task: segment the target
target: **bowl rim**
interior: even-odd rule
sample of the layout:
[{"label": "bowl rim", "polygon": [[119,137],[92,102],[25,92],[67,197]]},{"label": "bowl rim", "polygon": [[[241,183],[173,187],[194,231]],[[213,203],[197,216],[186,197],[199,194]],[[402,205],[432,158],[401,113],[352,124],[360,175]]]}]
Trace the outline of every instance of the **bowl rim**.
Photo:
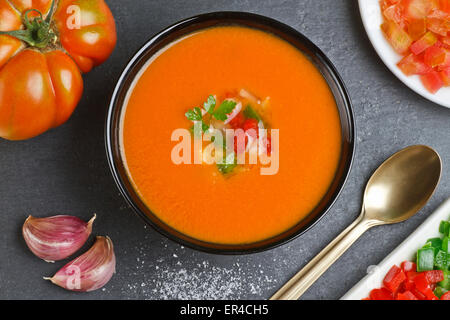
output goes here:
[{"label": "bowl rim", "polygon": [[[336,68],[325,54],[314,43],[301,33],[293,28],[275,19],[253,13],[236,11],[218,11],[198,15],[184,19],[169,26],[151,37],[129,60],[118,79],[111,98],[107,113],[104,132],[105,136],[105,145],[108,164],[116,184],[128,204],[136,214],[155,230],[167,238],[183,246],[209,253],[227,255],[236,255],[256,253],[272,249],[287,243],[304,234],[316,225],[329,211],[341,193],[350,174],[356,151],[356,124],[351,100],[346,87]],[[161,221],[171,232],[165,230],[158,225],[144,212],[138,206],[133,199],[120,174],[118,169],[113,148],[114,144],[114,116],[117,111],[121,111],[123,104],[119,105],[116,100],[125,86],[125,82],[131,71],[148,50],[163,40],[175,30],[181,30],[191,26],[209,21],[218,21],[218,25],[224,25],[229,24],[245,26],[241,21],[257,22],[260,26],[262,31],[269,32],[262,27],[275,29],[284,34],[296,39],[315,55],[327,70],[343,102],[343,111],[348,128],[348,137],[342,138],[342,149],[347,142],[348,147],[346,159],[341,155],[339,167],[344,160],[341,177],[336,175],[326,193],[316,206],[322,204],[324,198],[332,188],[332,184],[338,182],[321,210],[314,215],[310,217],[316,208],[294,226],[274,237],[249,244],[232,245],[213,243],[196,239],[178,231]],[[281,236],[298,225],[309,216],[309,220],[297,230],[286,236]],[[341,131],[344,131],[341,108],[333,91],[341,120]],[[132,193],[143,202],[133,187]],[[159,218],[146,206],[149,212],[157,219]],[[330,80],[325,79],[329,86],[332,91]],[[196,30],[200,30],[208,28],[203,26]],[[325,76],[318,66],[313,62],[316,67]],[[310,59],[306,52],[301,52]],[[271,242],[270,239],[275,239],[280,238]],[[185,236],[180,238],[179,234]],[[189,34],[194,31],[184,33]],[[262,245],[258,245],[261,241]]]}]

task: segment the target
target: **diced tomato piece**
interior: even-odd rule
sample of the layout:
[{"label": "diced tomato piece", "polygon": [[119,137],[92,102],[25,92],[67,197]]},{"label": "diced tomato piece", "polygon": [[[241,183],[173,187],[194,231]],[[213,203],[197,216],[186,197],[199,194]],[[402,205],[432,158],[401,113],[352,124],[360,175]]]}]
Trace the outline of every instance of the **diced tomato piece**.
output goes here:
[{"label": "diced tomato piece", "polygon": [[419,300],[413,293],[409,291],[405,291],[404,293],[399,293],[397,296],[396,300]]},{"label": "diced tomato piece", "polygon": [[418,19],[411,21],[408,25],[408,33],[413,40],[417,40],[423,36],[427,31],[426,23],[426,19]]},{"label": "diced tomato piece", "polygon": [[401,267],[404,272],[406,273],[412,271],[416,271],[417,269],[415,262],[405,261],[401,263]]},{"label": "diced tomato piece", "polygon": [[426,276],[424,272],[422,272],[417,275],[414,279],[414,281],[417,291],[421,292],[426,298],[428,300],[437,300],[437,298],[434,294],[427,280]]},{"label": "diced tomato piece", "polygon": [[389,270],[389,271],[386,275],[383,281],[384,286],[392,292],[395,293],[403,282],[406,280],[406,276],[402,269],[401,269],[395,265]]},{"label": "diced tomato piece", "polygon": [[380,0],[380,5],[382,9],[383,12],[386,8],[387,8],[395,4],[400,3],[401,0]]},{"label": "diced tomato piece", "polygon": [[409,55],[404,57],[397,65],[402,71],[405,75],[412,75],[417,74],[419,75],[426,74],[432,71],[432,68],[425,64],[422,59],[417,56],[413,54],[409,54]]},{"label": "diced tomato piece", "polygon": [[245,152],[248,141],[248,137],[245,134],[243,130],[238,130],[240,131],[237,131],[235,136],[234,139],[234,149],[235,153],[240,154],[244,153]]},{"label": "diced tomato piece", "polygon": [[243,128],[243,125],[245,121],[245,118],[242,112],[239,112],[229,123],[230,126],[234,129]]},{"label": "diced tomato piece", "polygon": [[270,156],[272,151],[271,139],[272,138],[268,137],[265,139],[266,149],[267,155]]},{"label": "diced tomato piece", "polygon": [[425,271],[425,276],[429,284],[435,284],[439,282],[444,280],[444,274],[442,270],[432,270],[430,271]]},{"label": "diced tomato piece", "polygon": [[449,23],[450,15],[447,13],[443,11],[439,10],[435,10],[430,14],[428,15],[426,20],[427,22],[427,28],[431,31],[435,33],[446,37],[449,30]]},{"label": "diced tomato piece", "polygon": [[245,120],[243,127],[244,131],[248,134],[254,138],[257,138],[258,136],[259,129],[258,125],[258,121],[255,119],[252,118]]},{"label": "diced tomato piece", "polygon": [[379,289],[374,289],[370,292],[370,296],[369,296],[371,300],[393,300],[393,296],[391,292],[387,289],[385,288],[381,288]]},{"label": "diced tomato piece", "polygon": [[408,20],[415,19],[419,19],[427,17],[431,10],[436,7],[434,3],[432,1],[428,0],[402,0],[402,5],[404,8],[404,12],[405,16]]},{"label": "diced tomato piece", "polygon": [[403,17],[403,12],[402,8],[399,4],[395,4],[386,8],[383,12],[383,14],[386,19],[391,21],[397,24],[403,28],[405,27],[405,23]]},{"label": "diced tomato piece", "polygon": [[447,50],[438,46],[434,45],[426,49],[424,55],[424,63],[431,67],[442,66],[450,65],[450,51]]},{"label": "diced tomato piece", "polygon": [[429,31],[418,40],[412,44],[410,48],[411,52],[415,54],[416,55],[418,55],[424,51],[428,48],[432,46],[436,43],[438,39],[437,38],[433,33]]},{"label": "diced tomato piece", "polygon": [[446,48],[448,50],[450,50],[450,36],[445,36],[447,37],[440,37],[439,42],[441,47]]},{"label": "diced tomato piece", "polygon": [[399,25],[394,22],[390,21],[385,21],[381,26],[382,31],[383,31],[386,38],[388,40],[395,51],[401,54],[406,53],[409,49],[412,42],[411,38],[406,31],[402,29]]},{"label": "diced tomato piece", "polygon": [[426,89],[430,92],[433,93],[437,92],[438,90],[444,86],[444,83],[441,77],[439,72],[435,71],[431,71],[430,73],[423,75],[421,75],[421,80]]},{"label": "diced tomato piece", "polygon": [[445,12],[449,14],[450,14],[450,0],[440,0],[440,9]]},{"label": "diced tomato piece", "polygon": [[450,86],[450,67],[447,68],[442,70],[441,69],[440,74],[442,79],[444,83],[444,86]]},{"label": "diced tomato piece", "polygon": [[440,300],[450,300],[450,291],[447,292],[441,296]]}]

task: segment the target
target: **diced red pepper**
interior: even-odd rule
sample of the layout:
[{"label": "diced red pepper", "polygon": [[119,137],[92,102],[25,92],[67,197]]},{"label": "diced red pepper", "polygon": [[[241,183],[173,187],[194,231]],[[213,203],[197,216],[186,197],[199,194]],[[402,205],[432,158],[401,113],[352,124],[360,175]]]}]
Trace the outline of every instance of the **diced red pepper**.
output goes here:
[{"label": "diced red pepper", "polygon": [[401,54],[405,53],[409,50],[412,40],[408,33],[402,29],[399,25],[392,21],[387,20],[380,26],[385,35],[387,40],[389,41],[394,50]]},{"label": "diced red pepper", "polygon": [[422,293],[414,287],[412,290],[409,290],[420,300],[427,300],[427,297]]},{"label": "diced red pepper", "polygon": [[430,32],[425,33],[421,38],[413,43],[410,48],[411,52],[415,54],[416,55],[418,55],[424,51],[428,48],[432,46],[436,43],[438,39],[437,38],[433,33],[429,31]]},{"label": "diced red pepper", "polygon": [[399,293],[397,296],[396,300],[419,300],[413,293],[409,291],[405,291],[404,293]]},{"label": "diced red pepper", "polygon": [[425,271],[425,276],[429,284],[435,284],[439,282],[444,280],[444,274],[442,270],[432,270],[430,271]]},{"label": "diced red pepper", "polygon": [[381,288],[379,289],[374,289],[370,292],[370,296],[369,296],[371,300],[394,300],[393,297],[392,293],[387,289],[385,288]]},{"label": "diced red pepper", "polygon": [[417,269],[415,262],[405,261],[401,263],[401,267],[404,272],[406,273],[412,271],[416,271]]},{"label": "diced red pepper", "polygon": [[421,75],[426,74],[432,71],[432,68],[427,65],[417,56],[413,54],[410,54],[406,56],[397,64],[402,71],[405,75],[415,75],[413,74]]},{"label": "diced red pepper", "polygon": [[439,73],[439,72],[433,70],[429,73],[421,76],[421,80],[423,84],[429,92],[433,93],[437,92],[440,88],[444,86],[444,83]]},{"label": "diced red pepper", "polygon": [[395,293],[403,282],[406,280],[406,276],[402,269],[401,269],[395,265],[389,270],[389,271],[386,275],[383,281],[384,286],[392,292]]},{"label": "diced red pepper", "polygon": [[424,272],[421,273],[420,273],[414,278],[414,282],[417,290],[425,296],[427,300],[438,300],[438,299],[434,294],[431,288]]},{"label": "diced red pepper", "polygon": [[447,292],[441,296],[440,300],[450,300],[450,291]]}]

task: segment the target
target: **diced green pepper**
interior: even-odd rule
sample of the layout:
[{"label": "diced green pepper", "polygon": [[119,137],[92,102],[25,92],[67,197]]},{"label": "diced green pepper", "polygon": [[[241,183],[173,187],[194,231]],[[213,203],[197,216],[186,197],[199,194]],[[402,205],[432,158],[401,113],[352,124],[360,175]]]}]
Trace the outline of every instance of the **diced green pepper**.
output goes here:
[{"label": "diced green pepper", "polygon": [[447,270],[448,264],[448,257],[447,253],[440,249],[436,255],[434,265],[441,270]]},{"label": "diced green pepper", "polygon": [[450,222],[446,221],[441,221],[439,228],[439,232],[442,234],[443,234],[447,236],[449,235],[450,226]]},{"label": "diced green pepper", "polygon": [[431,243],[431,247],[435,248],[439,248],[439,250],[442,246],[442,242],[441,238],[431,238],[426,241],[427,243]]},{"label": "diced green pepper", "polygon": [[442,240],[439,238],[430,238],[432,239],[428,239],[424,247],[432,247],[434,250],[435,256],[438,252],[438,251],[442,249]]},{"label": "diced green pepper", "polygon": [[434,268],[434,259],[435,255],[434,248],[430,247],[426,248],[423,248],[418,250],[417,255],[417,271],[419,272],[433,270]]},{"label": "diced green pepper", "polygon": [[450,272],[446,270],[443,270],[444,278],[444,280],[438,283],[439,286],[447,290],[450,290]]},{"label": "diced green pepper", "polygon": [[257,112],[249,105],[248,104],[243,113],[245,117],[251,119],[255,119],[259,121],[261,121],[261,118]]},{"label": "diced green pepper", "polygon": [[442,250],[447,253],[450,253],[450,239],[447,235],[442,241]]},{"label": "diced green pepper", "polygon": [[434,293],[438,298],[442,298],[440,297],[448,291],[448,290],[439,286],[438,285],[434,291]]}]

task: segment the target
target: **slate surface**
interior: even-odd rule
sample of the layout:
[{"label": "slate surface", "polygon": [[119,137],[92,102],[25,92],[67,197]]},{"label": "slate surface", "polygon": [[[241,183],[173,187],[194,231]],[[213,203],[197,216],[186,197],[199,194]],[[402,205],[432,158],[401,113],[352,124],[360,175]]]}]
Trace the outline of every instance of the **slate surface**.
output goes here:
[{"label": "slate surface", "polygon": [[[0,141],[0,299],[122,299],[193,298],[266,299],[353,220],[358,215],[364,183],[380,162],[399,149],[414,144],[426,144],[435,148],[442,156],[445,168],[439,189],[421,213],[403,224],[376,228],[366,234],[304,295],[303,299],[338,299],[364,275],[368,266],[377,264],[429,215],[450,193],[449,159],[450,155],[450,110],[425,100],[400,83],[381,62],[364,34],[356,0],[271,0],[217,0],[165,1],[107,0],[117,20],[119,41],[116,51],[105,64],[86,75],[84,96],[74,115],[66,125],[30,141],[20,142]],[[250,11],[272,17],[292,26],[306,35],[326,53],[342,75],[353,101],[358,131],[356,158],[349,180],[341,196],[327,216],[311,231],[282,247],[262,253],[239,257],[210,255],[184,248],[164,238],[148,227],[127,206],[114,184],[105,158],[103,132],[105,116],[110,95],[116,80],[131,55],[153,34],[178,20],[201,13],[220,10]],[[67,292],[40,278],[53,274],[62,264],[48,264],[37,259],[27,250],[20,234],[21,225],[27,215],[73,214],[88,219],[95,211],[98,216],[94,230],[95,234],[108,235],[114,240],[118,262],[116,275],[103,290],[85,294]]]}]

